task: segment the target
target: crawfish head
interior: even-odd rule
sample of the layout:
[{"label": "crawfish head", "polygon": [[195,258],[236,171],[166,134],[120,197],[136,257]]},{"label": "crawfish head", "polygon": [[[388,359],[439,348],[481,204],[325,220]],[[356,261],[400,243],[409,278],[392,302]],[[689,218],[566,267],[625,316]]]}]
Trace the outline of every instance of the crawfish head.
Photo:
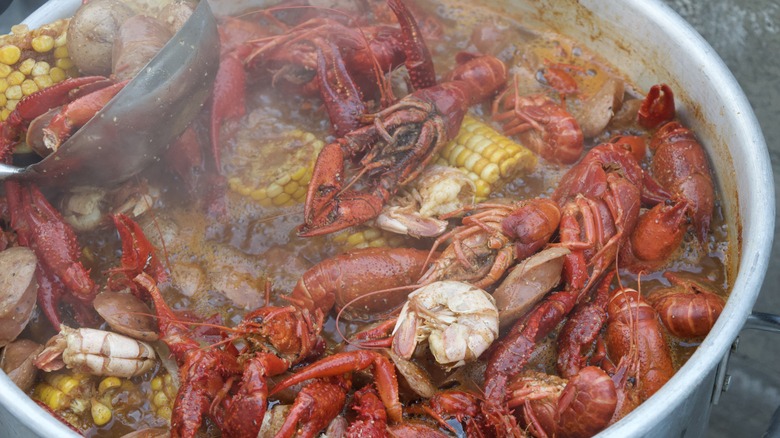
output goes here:
[{"label": "crawfish head", "polygon": [[322,326],[322,315],[318,311],[313,317],[307,310],[292,306],[285,307],[263,307],[247,314],[236,329],[250,345],[252,350],[263,351],[271,351],[288,360],[292,363],[296,363],[304,359],[319,348],[322,344],[322,340],[319,336]]}]

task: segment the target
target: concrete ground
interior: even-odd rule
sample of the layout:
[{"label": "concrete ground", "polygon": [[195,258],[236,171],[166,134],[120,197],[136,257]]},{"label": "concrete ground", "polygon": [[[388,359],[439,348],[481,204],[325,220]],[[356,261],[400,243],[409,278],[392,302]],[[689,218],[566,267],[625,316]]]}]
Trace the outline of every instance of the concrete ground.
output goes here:
[{"label": "concrete ground", "polygon": [[[778,120],[780,113],[780,3],[776,0],[663,0],[692,24],[722,57],[741,85],[752,105],[763,129],[775,173],[775,185],[780,188],[780,124]],[[778,334],[744,331],[740,337],[739,348],[732,356],[728,372],[732,377],[728,391],[721,396],[719,404],[714,407],[707,436],[714,438],[780,436],[777,426],[767,434],[775,412],[780,406],[780,350],[777,346],[780,339]],[[775,239],[769,271],[754,310],[780,314],[780,296],[775,292],[780,286],[780,239]],[[7,33],[11,24],[17,23],[44,1],[38,0],[15,0],[0,16],[0,32]],[[0,10],[6,6],[7,0],[0,2]]]}]

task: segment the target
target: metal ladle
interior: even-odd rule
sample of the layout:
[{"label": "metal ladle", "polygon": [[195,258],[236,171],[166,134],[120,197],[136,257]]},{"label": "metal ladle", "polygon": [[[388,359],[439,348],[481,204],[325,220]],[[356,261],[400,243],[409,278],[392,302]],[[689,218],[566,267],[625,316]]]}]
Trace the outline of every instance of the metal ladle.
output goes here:
[{"label": "metal ladle", "polygon": [[107,186],[123,182],[161,159],[169,144],[182,132],[201,109],[209,94],[219,63],[219,38],[216,21],[206,0],[201,0],[183,26],[147,65],[99,112],[87,123],[77,131],[54,152],[41,161],[26,167],[0,165],[0,180],[11,177],[22,180],[31,180],[47,186],[86,183]]}]

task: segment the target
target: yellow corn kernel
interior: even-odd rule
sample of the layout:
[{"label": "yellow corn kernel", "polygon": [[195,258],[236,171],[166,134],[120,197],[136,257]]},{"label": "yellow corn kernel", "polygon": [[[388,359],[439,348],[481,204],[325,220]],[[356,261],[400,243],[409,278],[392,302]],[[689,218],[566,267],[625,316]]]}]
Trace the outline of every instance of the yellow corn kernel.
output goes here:
[{"label": "yellow corn kernel", "polygon": [[40,382],[35,388],[33,394],[33,398],[42,402],[48,407],[54,411],[56,411],[67,407],[68,401],[68,397],[60,390],[44,382]]},{"label": "yellow corn kernel", "polygon": [[22,94],[25,96],[32,94],[40,90],[39,89],[39,88],[35,81],[31,79],[25,79],[20,86]]},{"label": "yellow corn kernel", "polygon": [[158,408],[156,412],[157,416],[166,420],[170,421],[172,416],[172,409],[168,406],[164,406],[159,408]]},{"label": "yellow corn kernel", "polygon": [[18,85],[12,85],[8,87],[5,91],[5,93],[6,97],[10,100],[18,100],[22,98],[23,96],[21,85],[16,84]]},{"label": "yellow corn kernel", "polygon": [[107,377],[102,380],[101,381],[98,386],[98,392],[102,394],[109,389],[119,387],[123,384],[122,383],[121,379],[111,376],[113,377]]},{"label": "yellow corn kernel", "polygon": [[3,78],[4,79],[0,79],[0,93],[5,93],[5,92],[9,86],[9,84],[7,80]]},{"label": "yellow corn kernel", "polygon": [[19,47],[12,45],[6,45],[0,48],[0,62],[7,65],[11,65],[16,64],[19,60],[21,56],[21,50]]},{"label": "yellow corn kernel", "polygon": [[41,35],[34,37],[31,41],[31,45],[34,50],[39,53],[44,53],[49,51],[54,48],[54,37],[47,35]]},{"label": "yellow corn kernel", "polygon": [[348,230],[338,233],[333,236],[333,242],[346,251],[369,247],[397,247],[403,245],[405,240],[403,236],[377,228],[369,227],[361,227],[356,230]]},{"label": "yellow corn kernel", "polygon": [[50,384],[54,386],[60,390],[65,394],[69,394],[81,384],[80,380],[73,376],[66,374],[54,374],[56,375],[51,375],[46,379]]},{"label": "yellow corn kernel", "polygon": [[475,197],[478,199],[483,199],[487,198],[491,191],[490,185],[486,181],[479,179],[475,182],[476,189],[475,192]]},{"label": "yellow corn kernel", "polygon": [[276,184],[273,183],[268,186],[267,190],[267,197],[271,198],[275,198],[283,193],[283,187],[280,186]]},{"label": "yellow corn kernel", "polygon": [[299,186],[297,182],[291,181],[284,186],[284,192],[292,197],[293,194],[298,190]]},{"label": "yellow corn kernel", "polygon": [[0,63],[0,78],[5,78],[14,70],[8,65]]},{"label": "yellow corn kernel", "polygon": [[470,153],[470,154],[466,159],[463,164],[463,166],[467,169],[476,173],[478,173],[474,168],[474,166],[481,158],[478,154],[474,153]]},{"label": "yellow corn kernel", "polygon": [[24,74],[18,71],[14,71],[10,73],[6,79],[7,80],[9,85],[19,85],[26,79]]},{"label": "yellow corn kernel", "polygon": [[64,70],[67,70],[74,66],[70,58],[60,58],[55,61],[55,65],[60,68]]},{"label": "yellow corn kernel", "polygon": [[34,66],[35,66],[36,61],[32,58],[28,58],[23,61],[19,64],[17,68],[19,72],[26,76],[30,75]]},{"label": "yellow corn kernel", "polygon": [[365,238],[364,233],[360,232],[352,234],[347,237],[347,246],[351,247],[355,247],[361,244],[365,243]]},{"label": "yellow corn kernel", "polygon": [[91,413],[94,424],[98,426],[102,426],[106,424],[111,420],[112,416],[112,412],[110,408],[104,404],[100,402],[95,399],[93,399],[91,403]]},{"label": "yellow corn kernel", "polygon": [[293,195],[292,193],[293,200],[294,199],[299,202],[304,200],[307,193],[307,187],[305,186],[299,186],[295,193]]},{"label": "yellow corn kernel", "polygon": [[67,76],[65,71],[59,67],[52,67],[49,72],[49,76],[50,75],[53,82],[56,83],[60,82],[66,79]]},{"label": "yellow corn kernel", "polygon": [[300,167],[300,168],[290,175],[290,176],[293,181],[298,181],[306,175],[308,169],[305,167]]},{"label": "yellow corn kernel", "polygon": [[61,46],[54,49],[54,57],[57,59],[63,59],[68,58],[69,54],[67,47],[68,46]]},{"label": "yellow corn kernel", "polygon": [[2,108],[0,111],[0,120],[5,121],[8,117],[10,114],[11,110],[10,110],[6,108]]},{"label": "yellow corn kernel", "polygon": [[[246,190],[249,192],[248,195],[257,201],[261,201],[268,198],[266,189],[259,189],[255,190]],[[238,192],[243,194],[243,189]],[[247,186],[246,189],[250,189]]]},{"label": "yellow corn kernel", "polygon": [[286,193],[281,193],[281,194],[273,198],[273,204],[277,206],[282,206],[286,204],[292,199],[291,196]]},{"label": "yellow corn kernel", "polygon": [[48,74],[50,70],[50,66],[48,62],[43,61],[39,61],[34,64],[30,74],[33,76],[39,76]]},{"label": "yellow corn kernel", "polygon": [[285,175],[275,181],[276,184],[283,187],[288,184],[291,180],[291,178],[289,174],[287,175]]},{"label": "yellow corn kernel", "polygon": [[163,387],[163,380],[160,376],[156,376],[152,380],[151,379],[150,386],[153,391],[160,391]]},{"label": "yellow corn kernel", "polygon": [[33,80],[38,87],[40,89],[44,89],[49,87],[53,85],[54,81],[52,80],[51,76],[47,75],[41,75],[39,76],[35,76]]},{"label": "yellow corn kernel", "polygon": [[10,111],[14,111],[16,108],[16,107],[20,100],[18,99],[7,99],[5,107],[6,108]]},{"label": "yellow corn kernel", "polygon": [[6,94],[0,94],[0,107],[5,107],[7,103],[7,99],[5,95]]},{"label": "yellow corn kernel", "polygon": [[58,48],[61,47],[65,46],[67,43],[67,32],[62,32],[62,33],[58,35],[56,39],[54,41],[54,46]]},{"label": "yellow corn kernel", "polygon": [[161,392],[155,392],[152,401],[153,404],[158,407],[167,406],[170,404],[170,400],[164,392],[160,391]]}]

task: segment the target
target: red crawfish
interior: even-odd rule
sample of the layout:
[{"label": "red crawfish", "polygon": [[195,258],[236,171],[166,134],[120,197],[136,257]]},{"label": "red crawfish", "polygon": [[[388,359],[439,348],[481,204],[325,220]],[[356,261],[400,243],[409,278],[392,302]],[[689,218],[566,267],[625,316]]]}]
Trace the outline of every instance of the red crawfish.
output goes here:
[{"label": "red crawfish", "polygon": [[649,294],[648,300],[657,311],[661,321],[672,335],[686,339],[697,339],[706,336],[712,328],[723,310],[725,302],[721,295],[716,293],[712,286],[679,276],[671,272],[667,272],[663,275],[672,283],[671,287],[658,289]]},{"label": "red crawfish", "polygon": [[[459,64],[442,84],[418,90],[371,117],[372,123],[350,132],[324,147],[318,157],[308,190],[304,211],[304,223],[298,230],[300,236],[312,236],[325,234],[363,223],[379,215],[383,206],[396,192],[400,186],[416,178],[441,147],[456,136],[468,107],[489,97],[506,81],[506,65],[493,56],[461,55],[458,59]],[[347,159],[360,159],[360,166],[357,175],[346,177],[345,163]],[[368,185],[363,191],[350,188],[360,180]]]},{"label": "red crawfish", "polygon": [[560,104],[545,95],[538,95],[520,96],[516,75],[514,86],[507,89],[493,102],[493,119],[501,123],[504,134],[509,136],[520,135],[523,143],[547,160],[557,163],[566,164],[572,164],[580,158],[584,149],[584,139],[582,131],[576,120],[566,109],[564,104]]}]

